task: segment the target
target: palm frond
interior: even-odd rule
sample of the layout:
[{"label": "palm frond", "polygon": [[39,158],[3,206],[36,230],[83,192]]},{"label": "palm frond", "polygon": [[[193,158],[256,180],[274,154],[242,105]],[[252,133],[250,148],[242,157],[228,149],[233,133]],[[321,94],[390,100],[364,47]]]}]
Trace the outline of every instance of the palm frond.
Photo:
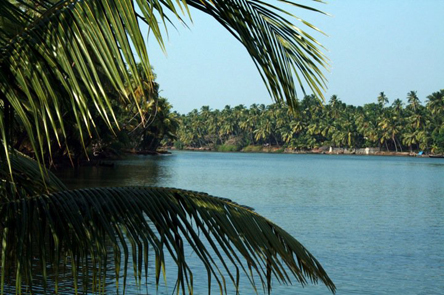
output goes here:
[{"label": "palm frond", "polygon": [[[132,0],[70,1],[59,1],[54,4],[49,1],[31,4],[26,0],[2,1],[0,12],[0,121],[2,130],[7,129],[8,117],[6,106],[12,111],[29,136],[32,147],[40,161],[45,158],[44,152],[52,152],[48,149],[51,133],[60,144],[67,138],[62,114],[68,110],[74,114],[78,130],[87,130],[90,137],[95,124],[89,109],[96,108],[103,119],[111,129],[113,124],[119,126],[113,113],[108,92],[118,93],[121,99],[132,100],[136,106],[138,101],[132,98],[136,89],[147,89],[142,87],[142,80],[137,69],[136,62],[140,62],[145,77],[152,77],[146,47],[139,26],[139,18]],[[139,0],[145,20],[161,45],[163,41],[158,25],[165,21],[164,15],[160,9],[162,5],[158,1],[155,5]],[[8,132],[1,134],[4,146],[11,142]]]},{"label": "palm frond", "polygon": [[[7,169],[0,169],[0,178],[2,181],[0,185],[1,201],[9,201],[20,198],[27,198],[45,193],[50,193],[67,189],[65,185],[50,171],[45,169],[37,162],[31,158],[17,151],[11,152],[8,151],[8,155],[11,165],[11,172]],[[0,166],[3,168],[8,166],[7,161],[0,157]]]},{"label": "palm frond", "polygon": [[[312,30],[322,33],[318,28],[281,8],[266,1],[250,0],[234,0],[230,1],[220,0],[210,0],[206,1],[196,0],[189,0],[188,4],[212,16],[236,38],[244,45],[256,65],[267,88],[272,97],[278,102],[286,101],[290,107],[297,108],[297,98],[296,83],[300,86],[305,96],[305,91],[302,80],[306,82],[308,86],[318,98],[323,98],[323,92],[326,87],[326,80],[321,70],[329,67],[328,60],[322,52],[323,46],[313,37],[308,33],[294,24],[295,20]],[[285,0],[279,2],[302,9],[325,14],[319,10],[290,1]]]},{"label": "palm frond", "polygon": [[[135,271],[136,281],[140,281],[148,269],[148,249],[154,250],[156,270],[154,275],[159,282],[167,251],[178,267],[177,286],[182,294],[193,293],[193,274],[185,254],[187,246],[195,253],[207,270],[209,277],[214,277],[222,293],[226,289],[225,274],[237,288],[240,273],[244,272],[253,284],[253,273],[259,278],[263,288],[270,291],[272,276],[282,283],[290,283],[295,280],[304,285],[310,281],[315,283],[321,281],[334,293],[335,287],[318,261],[295,239],[279,227],[247,208],[225,199],[213,197],[203,193],[167,188],[145,187],[120,187],[73,190],[2,203],[0,207],[0,226],[2,270],[2,289],[11,275],[13,281],[32,287],[33,273],[42,272],[45,282],[49,267],[57,271],[63,266],[70,264],[76,292],[85,280],[82,276],[91,276],[100,281],[106,271],[106,261],[111,255],[115,259],[116,278],[120,276],[121,267],[126,278],[130,257]],[[42,262],[38,266],[30,264],[33,257]],[[112,249],[112,255],[107,252]]]}]

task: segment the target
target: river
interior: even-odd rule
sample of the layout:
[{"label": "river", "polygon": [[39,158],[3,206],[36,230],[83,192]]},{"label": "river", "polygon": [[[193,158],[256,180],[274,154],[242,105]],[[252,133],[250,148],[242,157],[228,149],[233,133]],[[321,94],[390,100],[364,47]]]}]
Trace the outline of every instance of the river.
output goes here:
[{"label": "river", "polygon": [[[256,212],[275,222],[303,243],[321,263],[338,288],[337,294],[444,294],[444,159],[396,157],[326,155],[264,154],[193,152],[174,151],[171,155],[159,156],[133,156],[124,160],[116,161],[115,168],[101,167],[84,167],[77,171],[70,170],[58,173],[70,187],[151,185],[181,188],[204,192],[229,199],[255,208]],[[292,286],[273,286],[273,294],[329,294],[327,287],[320,285],[309,285],[304,288],[296,284]],[[196,281],[196,294],[206,294],[206,274],[203,269],[196,277],[204,277],[202,282]],[[240,294],[255,294],[250,286],[246,283]],[[139,294],[140,290],[128,290],[127,294]],[[170,288],[164,294],[171,294],[174,289]]]}]

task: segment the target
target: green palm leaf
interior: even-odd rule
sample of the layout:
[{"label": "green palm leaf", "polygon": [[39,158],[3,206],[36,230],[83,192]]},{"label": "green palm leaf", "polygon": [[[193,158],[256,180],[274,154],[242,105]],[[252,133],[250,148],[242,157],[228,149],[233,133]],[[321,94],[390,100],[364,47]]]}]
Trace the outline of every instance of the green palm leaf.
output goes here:
[{"label": "green palm leaf", "polygon": [[[300,243],[279,227],[247,208],[225,199],[213,197],[203,193],[167,188],[143,187],[121,187],[117,188],[101,188],[67,191],[4,203],[0,205],[2,276],[2,283],[9,275],[31,287],[33,274],[39,272],[45,276],[50,266],[57,271],[66,264],[70,264],[77,291],[84,280],[83,276],[95,276],[101,285],[104,263],[110,255],[107,249],[112,249],[112,255],[115,259],[117,278],[121,267],[125,276],[128,270],[128,261],[131,257],[137,281],[141,280],[148,267],[148,249],[153,249],[157,266],[155,274],[158,283],[165,260],[167,250],[178,267],[177,287],[183,294],[192,292],[193,276],[185,254],[186,243],[206,267],[209,277],[215,278],[222,292],[226,290],[224,271],[235,286],[239,284],[238,279],[242,270],[253,283],[250,270],[258,276],[264,288],[270,290],[272,275],[282,283],[291,283],[294,279],[304,285],[309,281],[316,282],[321,281],[334,293],[335,287],[319,263]],[[38,267],[28,262],[36,256],[43,261]],[[89,268],[93,274],[86,272]]]},{"label": "green palm leaf", "polygon": [[[296,108],[297,102],[295,79],[302,88],[305,96],[305,92],[302,82],[304,80],[317,97],[323,98],[323,90],[325,90],[325,78],[320,69],[328,67],[328,61],[320,49],[324,47],[305,31],[294,25],[294,21],[299,21],[309,28],[321,32],[316,27],[279,7],[264,1],[251,0],[253,1],[237,0],[230,1],[218,0],[204,1],[196,0],[186,1],[191,6],[196,8],[212,16],[236,38],[244,45],[257,67],[272,97],[279,102],[286,101],[290,107]],[[298,4],[292,1],[279,1],[283,3],[295,6],[299,8],[314,11],[320,13],[324,13],[311,7]]]},{"label": "green palm leaf", "polygon": [[[50,135],[54,134],[61,145],[66,138],[65,126],[63,124],[63,113],[67,110],[73,112],[78,129],[87,131],[90,137],[95,124],[90,113],[90,107],[95,107],[112,130],[112,124],[118,125],[111,108],[111,102],[105,84],[109,84],[122,99],[131,100],[137,105],[134,93],[135,89],[144,89],[136,64],[138,58],[146,77],[151,77],[147,51],[138,24],[139,20],[132,0],[88,1],[60,1],[55,4],[50,1],[43,1],[41,7],[36,4],[27,5],[28,1],[17,1],[2,1],[0,11],[0,51],[2,52],[0,60],[0,98],[2,106],[0,110],[0,126],[1,130],[10,129],[10,112],[18,117],[18,121],[28,133],[33,148],[39,161],[43,160],[49,146]],[[163,13],[156,18],[153,13],[156,8],[151,7],[152,15],[145,15],[145,19],[161,44],[162,40],[158,27],[159,17],[163,21]],[[3,133],[2,138],[5,151],[11,139],[8,133]],[[144,2],[145,7],[150,7],[148,2]],[[31,9],[37,7],[41,9]]]},{"label": "green palm leaf", "polygon": [[[1,201],[9,201],[14,199],[38,195],[44,193],[49,193],[68,189],[65,185],[51,172],[42,168],[36,161],[25,155],[15,150],[14,153],[8,153],[8,156],[11,162],[11,172],[6,169],[0,169],[0,179],[2,179],[2,183],[0,186]],[[7,162],[0,158],[0,166],[3,168],[7,166]]]}]

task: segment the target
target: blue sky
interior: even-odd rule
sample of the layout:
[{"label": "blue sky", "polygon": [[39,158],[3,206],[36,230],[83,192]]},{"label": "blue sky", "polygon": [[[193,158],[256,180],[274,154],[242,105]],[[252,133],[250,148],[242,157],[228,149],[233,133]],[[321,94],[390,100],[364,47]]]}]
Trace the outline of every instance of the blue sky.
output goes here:
[{"label": "blue sky", "polygon": [[[328,88],[325,95],[327,101],[335,93],[346,104],[361,105],[376,101],[378,94],[383,90],[392,103],[397,97],[404,101],[407,93],[412,90],[417,91],[419,98],[425,103],[427,95],[444,88],[444,1],[440,0],[358,0],[331,0],[325,5],[306,0],[300,0],[301,4],[312,5],[332,15],[331,17],[289,7],[291,12],[315,25],[324,31],[328,36],[312,33],[328,50],[326,54],[331,63],[330,72],[325,72],[328,82]],[[149,55],[160,85],[162,96],[168,99],[176,111],[183,114],[207,104],[213,109],[220,109],[227,105],[234,106],[240,104],[248,106],[254,103],[270,104],[272,101],[251,59],[244,48],[213,19],[196,10],[192,10],[193,23],[189,23],[189,29],[177,24],[177,30],[171,28],[166,43],[166,56],[151,39],[148,44]]]}]

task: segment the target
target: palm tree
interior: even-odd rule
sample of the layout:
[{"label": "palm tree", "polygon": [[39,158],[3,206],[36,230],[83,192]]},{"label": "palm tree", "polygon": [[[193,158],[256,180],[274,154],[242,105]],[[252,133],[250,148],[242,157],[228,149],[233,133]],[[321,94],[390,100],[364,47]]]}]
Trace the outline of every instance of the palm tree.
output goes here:
[{"label": "palm tree", "polygon": [[249,142],[254,145],[256,143],[255,140],[254,132],[259,124],[261,111],[259,110],[259,106],[256,104],[252,104],[248,112],[248,117],[240,123],[240,128],[249,134]]},{"label": "palm tree", "polygon": [[408,126],[403,134],[402,143],[408,146],[411,154],[413,151],[413,146],[414,144],[418,144],[418,134],[419,134],[418,130],[413,130],[409,125],[409,128]]},{"label": "palm tree", "polygon": [[407,97],[409,105],[413,110],[414,111],[416,111],[420,105],[421,102],[417,95],[417,92],[415,91],[410,91],[407,95]]},{"label": "palm tree", "polygon": [[427,103],[426,107],[430,115],[428,121],[429,128],[431,136],[432,144],[431,152],[436,153],[444,153],[444,121],[443,117],[444,111],[444,89],[433,93],[427,97]]},{"label": "palm tree", "polygon": [[389,102],[388,98],[385,94],[384,92],[380,92],[380,93],[377,99],[378,101],[379,106],[382,108]]},{"label": "palm tree", "polygon": [[439,115],[444,112],[444,89],[433,93],[427,97],[427,107],[433,115]]},{"label": "palm tree", "polygon": [[[108,266],[109,257],[113,256],[117,278],[121,275],[119,270],[123,264],[124,289],[127,275],[128,259],[132,256],[137,282],[148,267],[148,248],[155,249],[156,283],[164,266],[165,251],[169,252],[178,268],[177,287],[182,293],[192,293],[192,274],[184,254],[184,241],[188,243],[206,267],[209,277],[215,277],[221,290],[225,290],[224,271],[236,287],[241,269],[249,276],[250,271],[255,271],[264,287],[270,291],[272,273],[282,282],[290,282],[290,275],[303,284],[320,280],[334,292],[335,287],[317,260],[298,242],[277,226],[251,211],[228,200],[211,197],[206,194],[166,188],[106,188],[69,191],[43,165],[52,152],[50,138],[55,137],[59,146],[66,146],[70,156],[67,133],[77,129],[81,143],[93,135],[96,121],[90,113],[94,108],[110,130],[120,127],[111,107],[117,101],[132,101],[138,107],[139,91],[146,92],[155,84],[145,79],[153,77],[139,23],[145,23],[160,46],[164,47],[161,27],[175,20],[181,21],[194,8],[210,15],[232,34],[247,50],[257,67],[272,97],[278,102],[286,100],[289,106],[296,107],[296,88],[293,77],[297,75],[297,81],[305,80],[316,95],[321,98],[325,80],[320,68],[328,66],[319,45],[307,32],[295,27],[290,19],[296,19],[289,13],[266,2],[233,0],[144,1],[124,0],[8,0],[0,3],[0,127],[2,147],[0,151],[1,173],[0,221],[1,293],[12,277],[20,294],[23,283],[32,293],[33,273],[40,272],[45,282],[49,280],[48,269],[55,271],[55,290],[44,290],[57,293],[59,269],[69,264],[76,293],[91,274],[102,285]],[[18,124],[27,135],[37,163],[12,149],[15,138],[13,131]],[[74,123],[67,127],[62,116],[67,112],[73,114]],[[302,9],[316,10],[290,1],[286,2]],[[225,264],[224,260],[236,265],[235,273]],[[139,110],[142,125],[147,123],[143,111]],[[204,246],[201,237],[206,237],[210,246]],[[207,247],[217,255],[216,261]],[[105,90],[112,88],[114,95]],[[37,258],[39,264],[30,263]]]}]

